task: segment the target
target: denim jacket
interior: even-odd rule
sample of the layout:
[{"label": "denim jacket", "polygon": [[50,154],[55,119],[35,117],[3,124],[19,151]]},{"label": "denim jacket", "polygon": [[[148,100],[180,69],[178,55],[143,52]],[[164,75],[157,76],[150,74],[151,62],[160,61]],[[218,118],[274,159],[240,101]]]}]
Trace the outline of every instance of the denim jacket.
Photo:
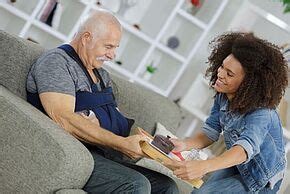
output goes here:
[{"label": "denim jacket", "polygon": [[214,104],[211,111],[210,115],[207,119],[202,129],[207,136],[213,141],[217,141],[221,133],[223,133],[227,150],[236,145],[242,146],[246,152],[247,156],[247,160],[241,164],[237,166],[242,178],[250,191],[256,192],[265,187],[270,180],[273,177],[284,170],[286,163],[282,127],[277,111],[273,109],[264,108],[260,108],[246,114],[239,114],[228,110],[228,100],[225,94],[218,93],[215,98]]}]

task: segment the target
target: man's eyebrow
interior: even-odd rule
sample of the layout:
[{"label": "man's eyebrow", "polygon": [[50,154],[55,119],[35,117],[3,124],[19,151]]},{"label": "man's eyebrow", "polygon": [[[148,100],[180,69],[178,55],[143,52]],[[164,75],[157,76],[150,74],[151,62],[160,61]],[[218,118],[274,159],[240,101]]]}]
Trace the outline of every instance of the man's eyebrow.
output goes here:
[{"label": "man's eyebrow", "polygon": [[106,46],[115,47],[119,47],[119,44],[115,45],[110,43],[108,44],[106,44]]}]

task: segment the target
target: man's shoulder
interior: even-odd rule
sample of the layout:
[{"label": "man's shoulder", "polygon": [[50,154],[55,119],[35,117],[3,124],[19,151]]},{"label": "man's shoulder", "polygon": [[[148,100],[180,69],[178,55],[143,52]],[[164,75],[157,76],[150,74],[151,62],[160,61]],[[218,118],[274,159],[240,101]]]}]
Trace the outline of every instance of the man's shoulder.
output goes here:
[{"label": "man's shoulder", "polygon": [[53,48],[55,49],[48,50],[41,55],[35,62],[32,67],[31,70],[34,71],[42,69],[63,68],[67,68],[67,67],[70,62],[69,56],[62,50],[58,48]]},{"label": "man's shoulder", "polygon": [[59,60],[66,60],[68,59],[68,55],[62,50],[58,48],[53,48],[55,49],[48,50],[41,55],[37,60],[36,63],[41,63],[41,61],[46,60],[54,60],[52,61]]}]

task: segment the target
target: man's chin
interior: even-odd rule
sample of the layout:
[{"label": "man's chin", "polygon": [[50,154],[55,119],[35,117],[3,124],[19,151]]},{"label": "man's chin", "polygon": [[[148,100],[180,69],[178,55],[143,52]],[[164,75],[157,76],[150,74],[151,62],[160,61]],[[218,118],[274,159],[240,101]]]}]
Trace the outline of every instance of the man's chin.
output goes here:
[{"label": "man's chin", "polygon": [[101,68],[102,67],[104,62],[102,60],[102,62],[94,64],[93,67],[97,69]]}]

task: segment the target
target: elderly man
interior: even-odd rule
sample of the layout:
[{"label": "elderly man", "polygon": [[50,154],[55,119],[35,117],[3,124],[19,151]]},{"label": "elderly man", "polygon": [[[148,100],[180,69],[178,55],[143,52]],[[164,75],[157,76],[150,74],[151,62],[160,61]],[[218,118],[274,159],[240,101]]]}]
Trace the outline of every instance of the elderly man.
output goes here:
[{"label": "elderly man", "polygon": [[132,158],[139,158],[143,156],[142,150],[139,145],[139,141],[146,139],[141,135],[128,136],[132,124],[131,120],[126,118],[118,111],[116,103],[113,96],[109,74],[102,67],[103,62],[107,60],[112,60],[115,56],[115,50],[119,45],[121,34],[121,26],[117,19],[111,14],[104,10],[97,10],[92,13],[81,25],[75,37],[70,43],[51,50],[43,54],[32,67],[29,73],[27,81],[27,98],[29,102],[46,114],[67,131],[77,138],[82,141],[92,154],[95,163],[93,172],[85,186],[84,190],[90,193],[175,193],[178,192],[175,182],[168,177],[156,172],[137,166],[133,162],[129,162],[122,159],[124,154]]}]

